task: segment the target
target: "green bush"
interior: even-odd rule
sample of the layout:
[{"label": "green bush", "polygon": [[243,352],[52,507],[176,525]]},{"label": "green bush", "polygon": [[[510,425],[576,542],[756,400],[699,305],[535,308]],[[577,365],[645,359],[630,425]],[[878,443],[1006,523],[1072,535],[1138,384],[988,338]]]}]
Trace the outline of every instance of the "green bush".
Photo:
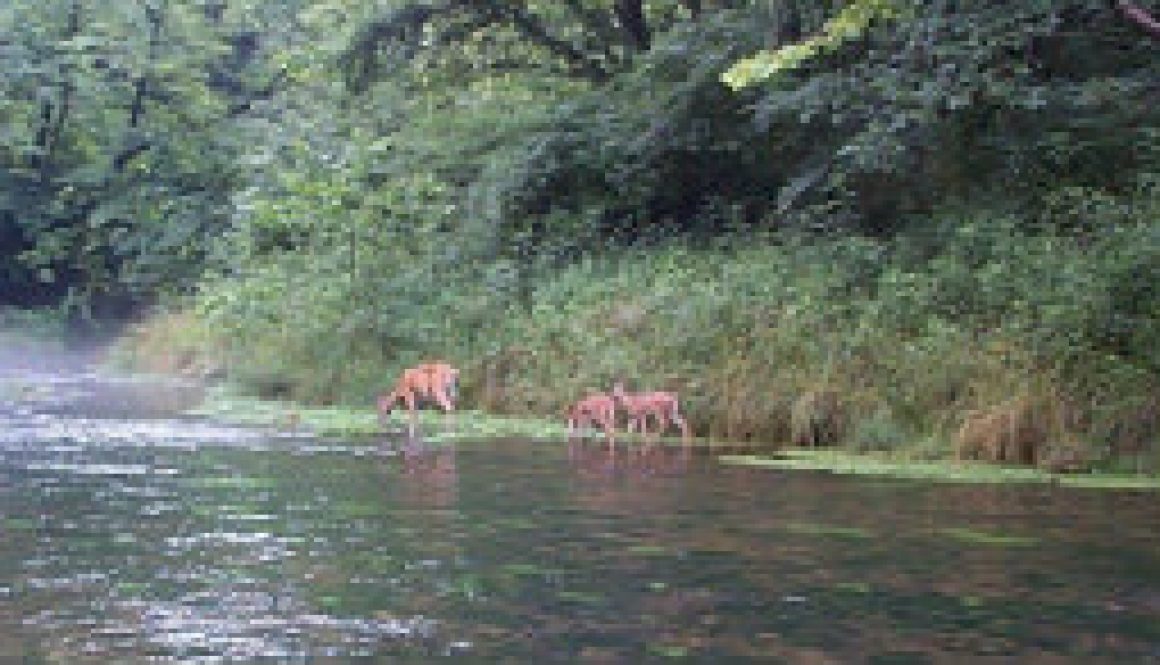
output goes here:
[{"label": "green bush", "polygon": [[[465,402],[503,413],[551,415],[589,389],[607,389],[620,378],[633,388],[677,390],[698,434],[785,444],[791,440],[793,407],[804,395],[830,393],[839,396],[845,426],[833,431],[841,444],[864,450],[894,449],[929,440],[948,441],[967,410],[997,406],[1020,394],[1052,402],[1051,413],[1074,413],[1057,426],[1096,449],[1131,439],[1133,450],[1147,450],[1156,437],[1155,405],[1139,398],[1158,391],[1154,337],[1160,303],[1151,277],[1160,263],[1156,200],[1142,196],[1094,208],[1089,215],[1120,216],[1097,232],[1035,229],[1008,215],[943,215],[893,241],[773,235],[703,249],[676,242],[655,248],[590,254],[563,268],[544,264],[513,278],[504,262],[452,265],[435,258],[376,267],[359,277],[333,270],[333,263],[290,255],[273,258],[248,277],[207,281],[197,301],[198,316],[213,332],[235,378],[265,391],[279,389],[306,401],[366,404],[405,366],[430,358],[446,358],[463,368]],[[523,295],[509,286],[516,277],[528,285]]]}]

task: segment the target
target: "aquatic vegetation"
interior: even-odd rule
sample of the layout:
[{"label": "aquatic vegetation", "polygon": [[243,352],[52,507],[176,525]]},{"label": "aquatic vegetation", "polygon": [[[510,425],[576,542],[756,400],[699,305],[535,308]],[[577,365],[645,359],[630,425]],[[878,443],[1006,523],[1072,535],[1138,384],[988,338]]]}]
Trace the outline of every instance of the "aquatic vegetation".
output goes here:
[{"label": "aquatic vegetation", "polygon": [[[408,423],[406,411],[396,411],[387,418],[386,432],[372,408],[305,406],[285,401],[265,399],[243,394],[233,387],[219,386],[207,390],[204,402],[187,413],[228,423],[272,428],[287,436],[301,435],[358,439],[387,436],[392,438],[404,436]],[[481,410],[465,409],[449,413],[434,411],[420,411],[417,415],[419,436],[426,443],[454,443],[484,439],[509,438],[562,441],[568,434],[566,423],[528,416],[520,417],[490,414]],[[618,443],[667,447],[688,446],[692,448],[725,449],[731,445],[706,439],[684,440],[678,437],[643,437],[637,434],[619,433],[617,439]]]},{"label": "aquatic vegetation", "polygon": [[41,521],[27,518],[14,518],[10,517],[3,520],[0,524],[0,529],[7,531],[35,531],[41,527]]},{"label": "aquatic vegetation", "polygon": [[335,504],[332,508],[337,515],[343,519],[354,519],[382,517],[386,512],[380,504],[364,501],[345,501]]},{"label": "aquatic vegetation", "polygon": [[814,523],[791,522],[785,525],[786,530],[791,532],[800,534],[846,538],[862,539],[871,537],[870,533],[860,528]]},{"label": "aquatic vegetation", "polygon": [[1160,490],[1160,477],[1143,475],[1112,474],[1095,473],[1091,474],[1057,476],[1058,481],[1061,485],[1080,488],[1138,490]]},{"label": "aquatic vegetation", "polygon": [[537,576],[549,574],[551,571],[538,565],[531,563],[511,563],[503,566],[501,570],[516,576]]},{"label": "aquatic vegetation", "polygon": [[[1122,503],[1115,527],[1106,524],[1106,502],[1090,494],[1007,488],[996,494],[1037,500],[1035,513],[1016,513],[1000,527],[967,523],[957,511],[961,487],[890,483],[836,483],[802,473],[786,479],[696,463],[662,482],[638,482],[635,476],[578,477],[564,446],[523,440],[477,441],[459,451],[434,446],[435,455],[454,452],[458,471],[442,475],[416,473],[403,453],[367,459],[365,446],[261,436],[224,437],[263,431],[255,428],[221,428],[201,446],[170,446],[173,422],[166,427],[93,420],[87,442],[39,446],[51,428],[38,429],[30,447],[0,440],[0,474],[11,483],[0,520],[0,597],[26,620],[14,627],[20,643],[57,650],[67,661],[135,662],[149,656],[239,658],[238,644],[254,659],[331,652],[334,658],[419,662],[464,650],[473,661],[607,660],[645,662],[674,658],[713,662],[753,659],[753,654],[790,654],[779,645],[826,643],[817,653],[839,662],[889,659],[887,648],[920,634],[937,660],[1000,638],[1011,656],[1067,656],[1083,650],[1092,625],[1110,638],[1102,653],[1109,660],[1145,660],[1160,637],[1144,596],[1115,598],[1116,610],[1090,600],[1110,588],[1144,588],[1153,572],[1155,504],[1140,496]],[[1032,547],[1039,541],[1055,543],[1057,523],[1067,523],[1067,547]],[[1044,569],[1067,583],[1040,585]],[[925,511],[908,511],[918,496],[930,499]],[[1088,574],[1094,564],[1107,572],[1097,578]],[[1108,533],[1125,538],[1109,547]]]},{"label": "aquatic vegetation", "polygon": [[497,526],[501,526],[508,529],[538,529],[539,525],[536,521],[530,518],[521,516],[508,516],[498,518],[493,521],[493,525]]},{"label": "aquatic vegetation", "polygon": [[865,582],[840,582],[834,586],[836,590],[861,594],[871,593],[873,589],[871,585]]},{"label": "aquatic vegetation", "polygon": [[740,455],[726,455],[719,458],[721,463],[771,469],[827,471],[842,474],[895,477],[900,478],[958,482],[999,482],[1049,480],[1047,474],[1029,468],[1010,468],[979,464],[970,464],[936,461],[923,461],[885,458],[866,454],[856,454],[835,450],[786,450],[778,452],[776,456]]},{"label": "aquatic vegetation", "polygon": [[514,562],[516,563],[504,564],[501,568],[502,572],[507,574],[515,578],[519,578],[551,580],[558,580],[567,574],[567,571],[557,567],[545,566],[531,562]]},{"label": "aquatic vegetation", "polygon": [[647,649],[650,654],[666,658],[684,658],[689,656],[689,648],[683,645],[667,644],[649,644]]},{"label": "aquatic vegetation", "polygon": [[556,593],[556,597],[561,601],[585,605],[592,605],[604,603],[607,598],[604,594],[571,590],[563,590]]},{"label": "aquatic vegetation", "polygon": [[278,482],[276,478],[266,477],[240,476],[209,476],[186,479],[184,482],[190,486],[202,489],[253,490],[264,489],[269,489],[277,486]]},{"label": "aquatic vegetation", "polygon": [[1007,547],[1023,547],[1037,545],[1039,540],[1031,537],[1008,534],[991,533],[963,527],[939,529],[939,533],[968,544]]},{"label": "aquatic vegetation", "polygon": [[1149,476],[1134,476],[1094,473],[1081,475],[1057,474],[1031,467],[1009,467],[973,462],[916,460],[904,458],[851,453],[838,450],[791,450],[778,451],[777,456],[747,455],[722,455],[717,459],[723,464],[783,470],[822,471],[840,474],[883,477],[936,482],[980,483],[1039,483],[1081,488],[1160,490],[1160,478]]},{"label": "aquatic vegetation", "polygon": [[650,544],[638,544],[629,547],[626,551],[631,555],[649,557],[664,557],[676,554],[672,549],[663,546]]},{"label": "aquatic vegetation", "polygon": [[[282,401],[268,400],[242,394],[229,387],[218,387],[208,391],[205,402],[189,413],[227,422],[275,428],[283,433],[356,438],[385,435],[373,408],[361,409],[346,407],[308,407]],[[561,439],[567,434],[564,424],[536,419],[489,415],[477,410],[461,410],[448,414],[432,411],[420,411],[417,416],[420,438],[429,443],[453,442],[471,439],[516,437],[537,439],[544,438]],[[398,410],[387,419],[388,435],[402,434],[406,430],[408,415]]]}]

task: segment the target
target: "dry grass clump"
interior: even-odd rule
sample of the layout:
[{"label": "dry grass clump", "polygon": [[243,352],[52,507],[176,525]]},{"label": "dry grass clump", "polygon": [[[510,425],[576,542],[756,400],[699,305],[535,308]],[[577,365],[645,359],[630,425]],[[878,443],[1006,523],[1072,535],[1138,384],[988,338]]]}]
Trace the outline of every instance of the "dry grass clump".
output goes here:
[{"label": "dry grass clump", "polygon": [[736,352],[701,378],[689,381],[687,386],[682,386],[681,395],[688,404],[686,413],[696,429],[712,438],[733,441],[751,441],[780,442],[788,440],[790,428],[790,410],[793,400],[792,380],[784,370],[762,362],[764,354],[749,352]]},{"label": "dry grass clump", "polygon": [[1148,464],[1154,469],[1160,468],[1160,414],[1160,386],[1152,385],[1140,391],[1139,397],[1100,409],[1100,417],[1096,425],[1108,443],[1108,452],[1111,457],[1132,461],[1138,471]]},{"label": "dry grass clump", "polygon": [[846,406],[842,398],[836,391],[828,389],[815,389],[803,393],[793,405],[791,413],[791,439],[794,445],[806,447],[814,447],[836,445],[842,442],[846,432],[849,418]]},{"label": "dry grass clump", "polygon": [[732,441],[756,441],[775,442],[788,440],[790,430],[790,413],[792,402],[788,394],[771,391],[758,394],[754,397],[735,399],[724,398],[715,401],[721,403],[715,408],[716,418],[711,420],[711,436],[717,437]]},{"label": "dry grass clump", "polygon": [[955,436],[956,458],[1032,466],[1036,465],[1071,470],[1090,463],[1091,449],[1080,444],[1078,411],[1053,387],[1048,386],[1037,389],[1028,389],[1007,400],[987,407],[966,412],[962,424]]},{"label": "dry grass clump", "polygon": [[1009,462],[1031,465],[1035,464],[1039,449],[1047,443],[1046,432],[1026,400],[1019,399],[985,409],[966,412],[963,423],[956,436],[956,454],[959,459],[973,459],[994,462]]},{"label": "dry grass clump", "polygon": [[[592,390],[608,390],[618,377],[637,390],[674,390],[696,434],[719,440],[812,447],[845,446],[855,450],[911,452],[1000,463],[1075,468],[1085,459],[1130,458],[1139,468],[1156,465],[1160,408],[1155,372],[1114,358],[1105,367],[1085,365],[1109,356],[1044,344],[1069,337],[1046,334],[1072,325],[1065,319],[1030,335],[1056,307],[1020,313],[1006,306],[1011,299],[1035,297],[1040,282],[1031,274],[1017,284],[1002,275],[1019,274],[1024,262],[994,264],[994,270],[976,270],[971,261],[924,266],[898,261],[879,270],[882,248],[861,241],[842,245],[793,243],[699,252],[677,248],[590,261],[542,276],[526,302],[470,298],[472,285],[456,284],[445,298],[457,306],[440,309],[422,305],[427,300],[384,300],[352,323],[349,299],[325,293],[300,302],[289,297],[309,293],[310,283],[263,277],[200,309],[218,317],[209,324],[193,313],[160,314],[136,332],[131,343],[136,368],[203,375],[227,364],[232,378],[261,392],[312,402],[368,403],[404,366],[428,357],[446,357],[461,366],[463,407],[501,414],[557,416],[563,406]],[[1004,235],[995,245],[1006,253],[1010,241]]]},{"label": "dry grass clump", "polygon": [[160,312],[134,328],[112,351],[111,358],[115,364],[131,369],[150,373],[204,377],[219,375],[224,371],[224,354],[220,347],[220,339],[213,335],[193,310]]}]

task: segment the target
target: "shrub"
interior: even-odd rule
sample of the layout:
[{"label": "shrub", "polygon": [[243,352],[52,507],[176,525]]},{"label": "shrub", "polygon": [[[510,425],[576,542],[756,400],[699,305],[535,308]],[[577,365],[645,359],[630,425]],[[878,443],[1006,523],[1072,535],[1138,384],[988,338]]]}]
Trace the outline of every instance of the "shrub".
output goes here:
[{"label": "shrub", "polygon": [[282,388],[297,399],[368,404],[402,367],[430,358],[446,358],[462,367],[464,403],[496,412],[556,416],[562,406],[590,389],[606,390],[620,377],[644,389],[675,390],[696,433],[784,445],[851,445],[860,449],[919,447],[949,455],[956,439],[963,455],[1030,463],[1049,446],[1072,441],[1099,459],[1104,454],[1154,455],[1158,407],[1142,397],[1160,393],[1152,341],[1118,327],[1125,321],[1148,331],[1160,314],[1160,300],[1149,284],[1132,284],[1160,261],[1155,205],[1142,196],[1115,209],[1133,219],[1094,235],[1028,230],[1008,216],[946,214],[896,242],[776,235],[699,249],[676,243],[649,249],[584,255],[567,266],[543,264],[520,276],[530,288],[521,295],[509,287],[502,258],[490,264],[447,265],[419,253],[411,264],[377,266],[360,277],[333,271],[328,263],[281,257],[246,277],[207,282],[198,298],[194,326],[160,317],[156,338],[180,338],[201,327],[201,346],[253,387]]}]

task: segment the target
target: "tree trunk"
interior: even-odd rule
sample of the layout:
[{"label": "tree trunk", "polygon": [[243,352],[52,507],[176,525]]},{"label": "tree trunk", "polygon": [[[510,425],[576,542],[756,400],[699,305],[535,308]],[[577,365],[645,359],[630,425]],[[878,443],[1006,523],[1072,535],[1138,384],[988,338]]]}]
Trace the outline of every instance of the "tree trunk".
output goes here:
[{"label": "tree trunk", "polygon": [[646,51],[650,48],[651,37],[643,7],[643,0],[616,0],[615,7],[615,13],[630,43],[636,51]]},{"label": "tree trunk", "polygon": [[[43,151],[39,158],[39,168],[42,180],[48,180],[53,153],[59,143],[71,110],[74,86],[66,67],[63,63],[59,65],[60,82],[59,87],[59,96],[54,108],[51,103],[45,102],[42,108],[42,119],[44,124],[38,134],[38,144]],[[63,37],[66,40],[74,38],[80,31],[81,0],[74,0],[70,8]]]},{"label": "tree trunk", "polygon": [[144,9],[150,28],[148,48],[148,61],[145,68],[137,77],[134,84],[134,96],[130,111],[129,127],[134,128],[138,127],[144,112],[144,103],[148,87],[148,68],[157,60],[160,43],[160,33],[162,25],[162,18],[161,11],[153,5],[146,4]]}]

